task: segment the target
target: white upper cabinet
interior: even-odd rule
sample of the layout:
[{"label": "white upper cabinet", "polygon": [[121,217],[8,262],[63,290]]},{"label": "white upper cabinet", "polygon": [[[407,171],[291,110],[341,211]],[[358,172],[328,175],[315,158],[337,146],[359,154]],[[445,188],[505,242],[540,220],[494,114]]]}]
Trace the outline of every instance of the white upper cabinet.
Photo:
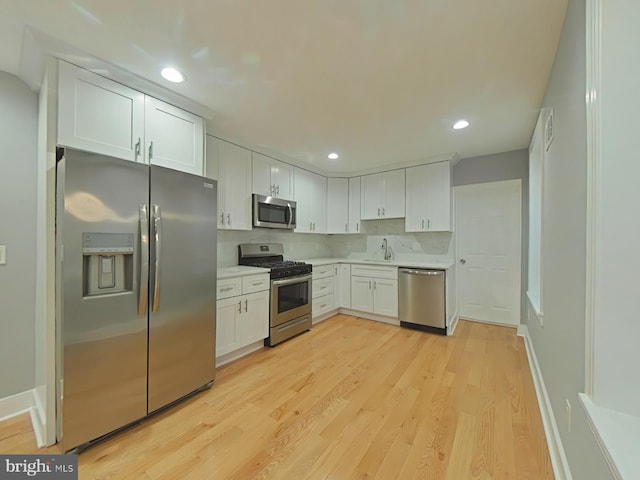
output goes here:
[{"label": "white upper cabinet", "polygon": [[406,210],[405,231],[410,232],[433,231],[452,231],[451,206],[451,169],[449,160],[415,167],[407,168]]},{"label": "white upper cabinet", "polygon": [[381,173],[361,176],[361,219],[401,218],[405,216],[405,169],[401,169]]},{"label": "white upper cabinet", "polygon": [[327,219],[327,233],[334,234],[345,233],[349,233],[349,180],[345,178],[327,178],[327,212],[330,212]]},{"label": "white upper cabinet", "polygon": [[143,94],[125,86],[60,60],[59,65],[58,129],[58,143],[65,146],[132,161],[154,164],[193,174],[204,175],[204,123],[202,118]]},{"label": "white upper cabinet", "polygon": [[197,175],[203,175],[203,169],[204,127],[202,118],[148,96],[145,99],[145,139],[147,147],[145,152],[147,156],[149,164],[165,167]]},{"label": "white upper cabinet", "polygon": [[212,145],[217,144],[218,174],[218,228],[233,230],[252,230],[251,203],[251,151],[219,139],[215,142],[208,141],[208,151]]},{"label": "white upper cabinet", "polygon": [[132,89],[60,60],[59,66],[58,131],[58,144],[66,146],[128,160],[143,162],[145,95]]},{"label": "white upper cabinet", "polygon": [[218,144],[219,140],[217,138],[210,135],[206,135],[206,139],[205,141],[206,145],[205,158],[204,175],[208,178],[218,180],[219,178]]},{"label": "white upper cabinet", "polygon": [[293,188],[294,170],[292,166],[276,160],[256,152],[252,152],[253,172],[253,193],[276,197],[288,200],[293,200]]},{"label": "white upper cabinet", "polygon": [[326,210],[327,194],[327,178],[301,169],[297,168],[294,171],[294,199],[296,202],[296,232],[317,233],[326,233],[327,223],[327,214]]},{"label": "white upper cabinet", "polygon": [[349,203],[348,219],[349,227],[348,226],[349,233],[360,233],[361,205],[361,177],[353,177],[349,179],[348,189]]}]

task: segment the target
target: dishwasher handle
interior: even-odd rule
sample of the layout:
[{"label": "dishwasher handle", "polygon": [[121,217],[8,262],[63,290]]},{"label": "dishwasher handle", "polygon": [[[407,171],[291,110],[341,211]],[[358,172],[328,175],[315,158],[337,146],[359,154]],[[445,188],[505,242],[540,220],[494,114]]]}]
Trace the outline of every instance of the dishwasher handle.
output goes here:
[{"label": "dishwasher handle", "polygon": [[404,269],[399,269],[400,274],[401,273],[413,275],[437,276],[444,275],[445,272],[441,270],[426,270]]}]

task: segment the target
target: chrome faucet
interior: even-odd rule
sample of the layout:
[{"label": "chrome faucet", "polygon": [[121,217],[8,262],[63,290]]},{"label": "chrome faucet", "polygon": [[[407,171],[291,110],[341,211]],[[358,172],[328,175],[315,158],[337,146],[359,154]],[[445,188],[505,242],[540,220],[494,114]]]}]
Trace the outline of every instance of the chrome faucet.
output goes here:
[{"label": "chrome faucet", "polygon": [[381,248],[384,252],[384,260],[386,261],[391,260],[392,256],[392,251],[391,247],[388,246],[388,242],[386,238],[383,238],[383,242]]}]

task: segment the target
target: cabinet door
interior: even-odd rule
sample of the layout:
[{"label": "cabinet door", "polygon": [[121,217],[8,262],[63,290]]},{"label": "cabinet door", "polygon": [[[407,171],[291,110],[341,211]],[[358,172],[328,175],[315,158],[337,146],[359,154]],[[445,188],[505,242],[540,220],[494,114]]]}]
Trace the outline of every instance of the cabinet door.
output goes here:
[{"label": "cabinet door", "polygon": [[373,311],[378,314],[394,317],[398,317],[398,289],[397,280],[375,278],[373,281],[374,283],[374,307]]},{"label": "cabinet door", "polygon": [[58,130],[58,144],[132,161],[144,162],[142,151],[144,144],[144,95],[141,93],[88,71],[61,61],[59,65]]},{"label": "cabinet door", "polygon": [[269,298],[270,292],[267,290],[242,296],[242,306],[241,327],[242,333],[241,337],[243,346],[262,340],[269,336]]},{"label": "cabinet door", "polygon": [[216,318],[216,358],[235,350],[242,346],[242,334],[240,321],[241,297],[235,297],[217,301]]},{"label": "cabinet door", "polygon": [[401,218],[405,216],[405,169],[383,172],[383,196],[384,200],[383,207],[383,218]]},{"label": "cabinet door", "polygon": [[251,230],[252,226],[251,209],[251,151],[220,139],[218,147],[219,157],[219,180],[218,191],[223,193],[219,195],[218,218],[219,228],[235,230]]},{"label": "cabinet door", "polygon": [[311,183],[309,202],[310,219],[312,223],[312,233],[326,233],[327,227],[327,211],[326,207],[327,203],[327,178],[323,176],[311,173],[310,175]]},{"label": "cabinet door", "polygon": [[307,233],[312,231],[312,222],[310,218],[309,198],[309,191],[311,187],[311,181],[308,172],[296,168],[294,171],[294,199],[296,202],[296,227],[295,232],[300,232]]},{"label": "cabinet door", "polygon": [[365,175],[361,177],[361,220],[381,218],[382,201],[381,196],[381,182],[382,178],[381,174],[374,174],[370,175]]},{"label": "cabinet door", "polygon": [[271,169],[271,179],[275,187],[275,195],[279,198],[287,200],[293,200],[293,179],[294,175],[292,166],[285,163],[274,160]]},{"label": "cabinet door", "polygon": [[361,203],[361,177],[354,177],[349,179],[348,186],[348,197],[349,209],[348,216],[349,228],[348,226],[349,233],[360,233]]},{"label": "cabinet door", "polygon": [[331,234],[342,233],[348,233],[349,219],[348,221],[349,205],[349,181],[345,178],[327,178],[327,210],[328,214],[327,223],[327,233]]},{"label": "cabinet door", "polygon": [[202,176],[204,172],[203,164],[204,134],[203,118],[153,98],[146,96],[145,101],[145,139],[147,147],[146,152],[148,159],[148,163],[184,172]]},{"label": "cabinet door", "polygon": [[219,176],[218,147],[219,141],[217,138],[210,135],[206,135],[205,163],[204,170],[204,176],[211,179],[218,180]]},{"label": "cabinet door", "polygon": [[406,205],[405,228],[405,232],[416,232],[425,231],[428,225],[426,208],[427,192],[427,169],[425,164],[421,166],[406,168]]},{"label": "cabinet door", "polygon": [[337,308],[351,308],[351,270],[349,264],[339,264],[335,266],[334,287],[334,300]]},{"label": "cabinet door", "polygon": [[264,155],[254,152],[252,152],[252,193],[255,193],[268,196],[274,196],[274,186],[271,177],[272,160]]},{"label": "cabinet door", "polygon": [[450,163],[446,161],[426,165],[426,196],[427,226],[429,231],[452,231],[451,206],[451,190]]},{"label": "cabinet door", "polygon": [[351,309],[367,312],[373,312],[373,292],[372,288],[373,280],[367,277],[363,277],[351,276]]}]

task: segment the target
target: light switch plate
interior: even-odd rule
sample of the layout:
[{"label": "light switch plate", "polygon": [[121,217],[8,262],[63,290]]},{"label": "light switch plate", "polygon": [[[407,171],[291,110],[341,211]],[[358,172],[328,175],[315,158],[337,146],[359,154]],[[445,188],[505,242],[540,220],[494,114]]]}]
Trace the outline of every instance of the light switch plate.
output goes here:
[{"label": "light switch plate", "polygon": [[6,246],[4,245],[0,245],[0,265],[5,265],[6,263]]}]

